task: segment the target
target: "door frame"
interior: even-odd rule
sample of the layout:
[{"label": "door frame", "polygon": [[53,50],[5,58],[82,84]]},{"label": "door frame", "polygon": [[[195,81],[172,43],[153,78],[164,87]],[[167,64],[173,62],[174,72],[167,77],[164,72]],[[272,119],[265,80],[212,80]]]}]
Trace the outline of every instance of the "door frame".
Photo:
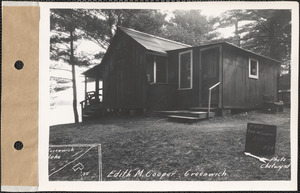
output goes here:
[{"label": "door frame", "polygon": [[218,68],[219,75],[219,79],[220,85],[218,86],[219,88],[218,104],[218,108],[222,108],[223,103],[222,105],[223,89],[223,67],[222,63],[223,63],[222,49],[222,45],[218,44],[220,45],[213,45],[205,47],[199,49],[199,88],[198,86],[199,93],[198,91],[199,97],[199,107],[202,107],[202,102],[201,104],[202,97],[201,93],[202,83],[202,71],[201,54],[202,54],[201,52],[211,49],[219,48],[219,70]]}]

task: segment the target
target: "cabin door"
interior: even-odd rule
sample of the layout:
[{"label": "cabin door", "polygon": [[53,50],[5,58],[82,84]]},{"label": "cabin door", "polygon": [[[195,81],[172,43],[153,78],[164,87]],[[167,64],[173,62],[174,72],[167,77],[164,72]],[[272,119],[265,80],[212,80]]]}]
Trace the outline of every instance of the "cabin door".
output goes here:
[{"label": "cabin door", "polygon": [[[218,45],[217,47],[205,48],[200,50],[200,66],[201,64],[200,70],[201,68],[200,77],[200,106],[207,107],[208,105],[209,92],[209,88],[219,82],[219,74],[220,52],[220,48]],[[218,105],[219,97],[218,99],[219,93],[219,87],[217,87],[212,90],[211,95],[211,106],[213,107]]]}]

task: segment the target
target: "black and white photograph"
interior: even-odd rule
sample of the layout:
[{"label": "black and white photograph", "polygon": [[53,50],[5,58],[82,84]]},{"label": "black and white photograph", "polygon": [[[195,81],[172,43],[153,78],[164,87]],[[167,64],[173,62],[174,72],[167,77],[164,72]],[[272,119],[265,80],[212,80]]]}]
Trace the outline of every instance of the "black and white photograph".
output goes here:
[{"label": "black and white photograph", "polygon": [[143,8],[70,8],[51,8],[49,12],[49,59],[50,63],[47,67],[49,75],[49,118],[48,180],[52,182],[87,181],[93,182],[106,181],[189,181],[197,182],[208,181],[255,181],[291,181],[292,170],[291,125],[291,106],[296,104],[291,103],[292,39],[292,10],[284,8],[232,9],[211,6],[211,9],[203,9],[199,6],[192,9],[166,7],[148,8],[146,3]]}]

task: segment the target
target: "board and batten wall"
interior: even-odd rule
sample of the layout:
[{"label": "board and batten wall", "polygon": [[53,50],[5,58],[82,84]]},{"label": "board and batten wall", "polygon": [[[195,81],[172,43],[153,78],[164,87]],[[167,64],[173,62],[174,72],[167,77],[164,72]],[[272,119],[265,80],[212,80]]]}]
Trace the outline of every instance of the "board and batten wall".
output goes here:
[{"label": "board and batten wall", "polygon": [[[274,100],[277,101],[278,85],[279,72],[280,68],[280,64],[272,60],[253,54],[244,51],[237,48],[224,45],[223,50],[223,108],[228,109],[248,109],[261,108],[263,104],[263,94],[268,94],[274,96]],[[249,58],[259,61],[258,79],[250,78],[249,75]]]},{"label": "board and batten wall", "polygon": [[[149,110],[170,110],[175,108],[176,109],[177,100],[177,96],[176,92],[177,90],[177,86],[174,81],[175,79],[174,75],[175,71],[175,64],[173,63],[169,63],[167,55],[163,55],[158,53],[151,52],[147,52],[145,57],[146,72],[145,76],[148,76],[149,81],[148,79],[144,92],[145,90],[146,102],[146,108]],[[164,82],[154,81],[154,59],[155,57],[156,62],[158,57],[163,58],[165,59],[166,69],[166,82]]]},{"label": "board and batten wall", "polygon": [[104,93],[103,101],[105,105],[110,108],[134,109],[143,108],[145,104],[144,88],[146,83],[146,79],[145,75],[144,56],[145,49],[140,45],[136,43],[133,39],[126,34],[120,30],[116,35],[113,40],[106,54],[105,61],[103,62],[105,66],[104,73],[103,88],[104,90],[103,95]]},{"label": "board and batten wall", "polygon": [[[176,103],[175,105],[177,109],[186,109],[191,107],[195,107],[199,106],[199,70],[200,72],[199,65],[199,49],[197,48],[187,48],[185,49],[177,50],[168,52],[169,58],[168,62],[169,64],[169,73],[170,71],[169,83],[174,84],[176,89]],[[192,50],[192,88],[190,89],[179,89],[179,54],[182,52],[189,51]]]},{"label": "board and batten wall", "polygon": [[[173,75],[170,81],[171,82],[176,85],[176,89],[177,99],[176,107],[179,109],[186,109],[192,107],[208,107],[208,89],[215,84],[219,82],[219,76],[220,70],[219,70],[221,63],[221,45],[217,44],[218,45],[212,45],[200,46],[178,50],[168,52],[169,58],[169,68]],[[179,89],[179,53],[190,51],[192,51],[192,89]],[[210,63],[205,63],[201,64],[201,53],[210,52],[210,51],[214,52],[219,59],[215,65],[217,75],[214,80],[204,81],[203,76],[205,69],[211,68]],[[219,92],[218,87],[212,91],[212,96],[213,100],[216,104],[213,105],[218,105],[219,95],[222,92]]]}]

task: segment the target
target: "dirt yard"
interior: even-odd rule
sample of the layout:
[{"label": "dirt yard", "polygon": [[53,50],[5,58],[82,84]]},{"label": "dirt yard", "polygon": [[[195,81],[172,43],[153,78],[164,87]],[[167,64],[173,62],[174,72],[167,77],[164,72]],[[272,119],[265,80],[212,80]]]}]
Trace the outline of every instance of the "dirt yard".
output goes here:
[{"label": "dirt yard", "polygon": [[[270,180],[290,180],[290,120],[289,109],[285,109],[284,112],[279,112],[275,114],[267,114],[255,111],[222,117],[218,117],[192,124],[188,124],[171,122],[166,119],[152,116],[134,116],[107,118],[97,121],[75,124],[69,124],[53,126],[50,129],[50,145],[75,144],[93,144],[100,143],[102,147],[102,168],[103,180],[179,180],[207,181],[211,180],[218,181]],[[248,122],[277,125],[277,134],[275,151],[275,155],[265,157],[272,160],[266,164],[244,154],[247,125]]]}]

